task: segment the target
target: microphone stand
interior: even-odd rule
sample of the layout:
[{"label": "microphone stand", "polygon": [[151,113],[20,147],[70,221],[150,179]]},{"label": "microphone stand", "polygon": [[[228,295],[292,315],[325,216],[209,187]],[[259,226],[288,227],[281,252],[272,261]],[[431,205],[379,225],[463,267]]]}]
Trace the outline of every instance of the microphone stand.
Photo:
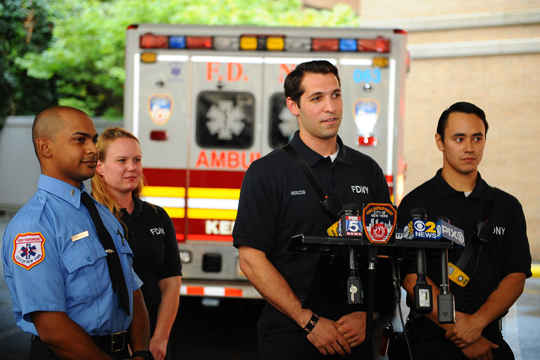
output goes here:
[{"label": "microphone stand", "polygon": [[[401,240],[395,239],[395,233],[387,244],[374,244],[359,237],[328,237],[306,236],[302,234],[291,237],[292,238],[287,251],[302,252],[308,252],[325,254],[346,255],[350,257],[349,249],[358,246],[368,246],[368,268],[369,282],[366,297],[366,342],[370,341],[366,345],[366,359],[370,360],[374,359],[372,343],[373,323],[373,306],[374,286],[375,266],[377,259],[378,247],[411,248],[436,249],[451,249],[453,246],[452,242],[446,241],[438,241],[414,239],[412,240]],[[303,303],[307,302],[307,296]]]},{"label": "microphone stand", "polygon": [[374,359],[373,344],[372,345],[373,331],[373,317],[374,295],[374,290],[376,267],[378,251],[378,247],[369,247],[368,252],[368,286],[366,308],[366,336],[365,340],[366,346],[366,359]]}]

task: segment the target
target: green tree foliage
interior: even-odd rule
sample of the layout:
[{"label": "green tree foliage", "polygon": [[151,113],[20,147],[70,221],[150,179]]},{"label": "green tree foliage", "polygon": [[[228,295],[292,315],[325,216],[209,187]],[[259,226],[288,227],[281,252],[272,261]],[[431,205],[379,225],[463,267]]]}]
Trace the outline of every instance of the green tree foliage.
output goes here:
[{"label": "green tree foliage", "polygon": [[78,107],[93,115],[117,118],[122,116],[123,107],[124,59],[125,31],[130,24],[151,23],[222,25],[310,26],[358,26],[359,19],[348,6],[339,5],[330,11],[319,11],[312,9],[303,9],[301,0],[137,0],[86,0],[62,0],[50,6],[55,17],[52,45],[42,53],[27,53],[16,61],[16,65],[27,70],[30,77],[43,80],[54,79],[59,97],[59,104]]},{"label": "green tree foliage", "polygon": [[37,78],[29,76],[26,68],[18,64],[16,60],[27,54],[39,54],[49,46],[52,38],[52,24],[48,19],[50,0],[3,0],[0,4],[0,122],[7,116],[17,114],[23,115],[34,114],[49,104],[58,102],[55,92],[54,77],[44,78]]}]

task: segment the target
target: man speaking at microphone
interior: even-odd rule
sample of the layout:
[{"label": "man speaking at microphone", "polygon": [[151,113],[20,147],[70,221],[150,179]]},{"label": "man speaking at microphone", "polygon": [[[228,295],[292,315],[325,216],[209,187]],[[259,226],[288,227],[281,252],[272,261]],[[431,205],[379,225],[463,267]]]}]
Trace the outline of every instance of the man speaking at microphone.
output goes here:
[{"label": "man speaking at microphone", "polygon": [[[350,358],[360,359],[365,351],[361,345],[365,338],[366,312],[332,312],[315,314],[311,309],[302,309],[301,304],[321,256],[314,253],[298,253],[286,251],[292,236],[299,234],[325,237],[327,228],[332,224],[309,181],[284,150],[278,149],[251,164],[245,175],[241,190],[238,213],[233,233],[234,246],[239,248],[240,267],[250,281],[267,302],[258,324],[259,356],[261,360]],[[342,120],[343,105],[339,75],[336,67],[327,61],[314,61],[298,65],[287,77],[284,84],[287,107],[298,118],[299,127],[290,144],[305,161],[326,194],[334,194],[344,203],[354,203],[361,207],[365,203],[390,203],[389,190],[382,170],[373,159],[345,146],[337,134]],[[356,193],[357,186],[365,187],[366,191]]]},{"label": "man speaking at microphone", "polygon": [[[518,200],[509,194],[490,186],[481,178],[478,168],[485,148],[488,125],[484,111],[471,103],[459,102],[443,112],[439,120],[435,137],[436,144],[443,156],[443,166],[434,177],[408,194],[401,203],[398,210],[398,226],[405,226],[411,219],[411,210],[415,208],[425,208],[429,221],[445,215],[453,225],[464,230],[466,244],[449,250],[449,272],[462,274],[450,283],[450,291],[455,296],[456,324],[439,324],[437,318],[437,297],[441,280],[441,266],[438,258],[428,259],[427,276],[433,290],[433,311],[425,315],[414,314],[412,309],[408,320],[407,327],[414,359],[514,359],[513,353],[501,334],[501,319],[523,291],[526,278],[531,276],[531,259],[523,210]],[[402,284],[409,296],[413,297],[417,276],[413,270],[405,278]],[[406,347],[403,343],[402,348],[390,359],[409,359]]]}]

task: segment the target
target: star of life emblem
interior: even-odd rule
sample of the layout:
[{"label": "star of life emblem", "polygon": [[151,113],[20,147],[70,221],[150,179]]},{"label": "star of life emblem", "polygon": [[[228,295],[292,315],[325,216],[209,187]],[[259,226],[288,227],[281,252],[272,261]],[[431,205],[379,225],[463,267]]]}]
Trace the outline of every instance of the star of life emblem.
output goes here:
[{"label": "star of life emblem", "polygon": [[217,135],[218,140],[231,140],[234,135],[239,136],[245,126],[244,122],[242,121],[245,117],[245,114],[240,106],[234,106],[233,102],[229,100],[219,100],[217,107],[214,103],[207,112],[206,117],[211,120],[207,122],[206,125],[211,135]]},{"label": "star of life emblem", "polygon": [[14,263],[28,270],[41,262],[45,257],[44,245],[45,239],[42,234],[38,232],[39,233],[32,233],[18,234],[14,241],[13,258]]}]

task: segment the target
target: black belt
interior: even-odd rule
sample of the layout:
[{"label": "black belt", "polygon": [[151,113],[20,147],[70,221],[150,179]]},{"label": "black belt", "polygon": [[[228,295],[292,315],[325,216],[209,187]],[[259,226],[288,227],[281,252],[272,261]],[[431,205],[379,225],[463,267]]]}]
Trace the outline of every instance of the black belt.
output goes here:
[{"label": "black belt", "polygon": [[94,341],[100,348],[105,349],[110,349],[111,352],[117,352],[123,350],[127,347],[128,343],[128,334],[126,330],[119,332],[114,334],[101,336],[91,336]]},{"label": "black belt", "polygon": [[[99,336],[91,336],[92,339],[98,347],[104,351],[113,353],[118,352],[124,350],[127,346],[129,341],[128,334],[126,330],[114,334]],[[35,336],[32,341],[36,341],[43,342],[39,336]]]}]

